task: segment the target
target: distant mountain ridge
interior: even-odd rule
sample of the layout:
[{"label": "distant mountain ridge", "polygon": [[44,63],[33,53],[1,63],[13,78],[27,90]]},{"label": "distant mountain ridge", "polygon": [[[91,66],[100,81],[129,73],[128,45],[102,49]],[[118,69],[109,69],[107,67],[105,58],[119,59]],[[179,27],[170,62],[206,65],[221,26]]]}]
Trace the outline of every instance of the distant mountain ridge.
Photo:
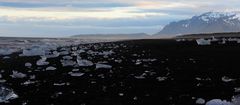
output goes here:
[{"label": "distant mountain ridge", "polygon": [[71,37],[75,38],[90,39],[142,39],[147,38],[151,35],[149,35],[145,33],[133,33],[131,34],[87,34],[75,35]]},{"label": "distant mountain ridge", "polygon": [[172,22],[164,27],[157,35],[180,35],[189,34],[208,33],[212,33],[231,32],[240,32],[240,12],[208,12],[198,16],[194,16],[190,19],[183,20],[176,22]]}]

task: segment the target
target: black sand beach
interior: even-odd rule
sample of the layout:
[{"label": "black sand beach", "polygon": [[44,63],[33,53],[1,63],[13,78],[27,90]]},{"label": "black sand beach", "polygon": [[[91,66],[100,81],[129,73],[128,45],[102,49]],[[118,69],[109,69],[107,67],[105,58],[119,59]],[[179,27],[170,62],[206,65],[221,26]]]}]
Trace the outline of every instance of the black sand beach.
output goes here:
[{"label": "black sand beach", "polygon": [[[56,58],[50,58],[46,60],[51,64],[44,66],[37,66],[35,62],[41,58],[39,56],[33,57],[22,57],[17,54],[12,54],[9,59],[3,59],[4,55],[0,57],[0,68],[3,81],[2,85],[12,88],[19,97],[4,104],[15,105],[196,105],[196,101],[199,97],[208,101],[212,99],[223,99],[230,100],[232,96],[239,94],[240,80],[240,45],[236,44],[198,46],[195,41],[179,42],[169,39],[158,39],[150,40],[137,40],[78,45],[78,49],[83,49],[87,52],[80,53],[81,59],[87,59],[93,62],[94,66],[84,67],[63,67],[61,63],[62,55]],[[26,74],[25,78],[11,78],[12,70]],[[96,69],[95,64],[100,62],[112,66],[112,68],[102,68]],[[115,52],[112,54],[95,54],[90,52],[102,52],[109,51]],[[79,76],[71,76],[68,72],[79,72],[83,74]],[[48,66],[55,66],[56,70],[47,71],[46,69]],[[32,67],[25,67],[26,62],[32,63]],[[31,83],[26,83],[26,81],[35,81]]]}]

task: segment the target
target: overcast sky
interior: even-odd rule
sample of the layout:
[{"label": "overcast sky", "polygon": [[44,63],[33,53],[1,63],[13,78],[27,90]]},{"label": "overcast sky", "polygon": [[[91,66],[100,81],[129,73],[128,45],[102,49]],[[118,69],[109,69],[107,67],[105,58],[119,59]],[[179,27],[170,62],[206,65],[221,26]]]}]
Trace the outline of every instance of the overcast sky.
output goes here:
[{"label": "overcast sky", "polygon": [[0,0],[0,36],[40,36],[61,37],[80,34],[117,33],[147,33],[151,34],[156,33],[161,30],[161,28],[169,22],[189,18],[195,15],[198,15],[205,12],[214,11],[238,11],[240,8],[240,0]]}]

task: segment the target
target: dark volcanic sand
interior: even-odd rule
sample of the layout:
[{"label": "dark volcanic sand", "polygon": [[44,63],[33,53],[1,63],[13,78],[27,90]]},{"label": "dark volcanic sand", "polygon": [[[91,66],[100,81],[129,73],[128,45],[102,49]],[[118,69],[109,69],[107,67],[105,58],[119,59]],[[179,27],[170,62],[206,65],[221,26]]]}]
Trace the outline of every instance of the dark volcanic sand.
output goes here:
[{"label": "dark volcanic sand", "polygon": [[[196,98],[204,98],[206,101],[217,98],[230,100],[233,95],[239,94],[233,89],[240,86],[240,45],[223,45],[199,46],[194,42],[177,42],[173,40],[137,40],[135,41],[129,41],[109,43],[79,45],[89,48],[94,51],[109,50],[113,49],[115,53],[106,58],[99,55],[98,56],[94,56],[84,53],[80,54],[83,58],[87,58],[96,64],[99,61],[108,61],[108,64],[112,65],[113,69],[102,69],[96,70],[95,66],[91,67],[78,67],[84,75],[80,77],[73,77],[68,74],[75,67],[62,67],[60,62],[61,56],[57,58],[49,59],[50,65],[56,66],[57,70],[53,71],[43,71],[48,66],[44,66],[38,69],[41,71],[34,71],[37,69],[36,62],[40,57],[19,57],[13,54],[10,59],[6,59],[0,58],[0,70],[6,70],[2,75],[7,81],[3,84],[13,89],[19,96],[19,98],[12,100],[7,104],[16,105],[21,105],[25,103],[28,105],[125,105],[129,104],[134,105],[195,105]],[[27,77],[22,79],[14,79],[10,76],[12,73],[12,69],[27,74]],[[27,81],[32,74],[36,75],[37,83],[26,85],[20,84]],[[235,81],[227,82],[222,81],[222,76],[225,76],[236,80]],[[136,59],[152,59],[152,61],[142,61],[136,66]],[[32,62],[33,66],[32,68],[28,68],[23,65],[27,62]],[[53,83],[69,83],[69,85],[59,86],[54,86]],[[166,77],[164,81],[159,81],[157,77]],[[101,46],[99,49],[92,47],[94,45]],[[115,60],[122,60],[121,63],[115,62]],[[196,80],[197,77],[203,80]]]}]

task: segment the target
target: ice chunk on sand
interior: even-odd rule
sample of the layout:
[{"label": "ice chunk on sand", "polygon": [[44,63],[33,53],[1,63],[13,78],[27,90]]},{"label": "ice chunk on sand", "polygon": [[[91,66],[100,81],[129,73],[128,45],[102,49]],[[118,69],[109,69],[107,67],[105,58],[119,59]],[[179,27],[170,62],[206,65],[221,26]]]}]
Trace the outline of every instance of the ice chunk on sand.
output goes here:
[{"label": "ice chunk on sand", "polygon": [[64,67],[69,66],[73,66],[77,63],[75,61],[69,60],[61,60],[62,66]]},{"label": "ice chunk on sand", "polygon": [[27,75],[17,71],[12,71],[12,75],[9,75],[13,78],[25,78],[26,76]]},{"label": "ice chunk on sand", "polygon": [[96,69],[111,69],[113,67],[110,65],[97,63],[96,65]]},{"label": "ice chunk on sand", "polygon": [[211,41],[210,40],[202,39],[197,39],[196,41],[198,45],[211,45]]},{"label": "ice chunk on sand", "polygon": [[10,100],[18,98],[18,95],[16,93],[15,94],[13,90],[2,86],[0,88],[0,103],[6,103]]},{"label": "ice chunk on sand", "polygon": [[56,68],[52,66],[48,67],[45,69],[48,71],[56,70]]},{"label": "ice chunk on sand", "polygon": [[91,61],[87,60],[85,60],[77,59],[77,62],[79,66],[85,67],[89,66],[93,66],[93,63]]},{"label": "ice chunk on sand", "polygon": [[205,104],[205,100],[201,98],[199,98],[196,100],[196,104]]},{"label": "ice chunk on sand", "polygon": [[38,60],[36,64],[39,66],[42,66],[50,64],[48,63],[50,62],[46,62],[47,58],[48,57],[42,56],[43,57],[39,60]]},{"label": "ice chunk on sand", "polygon": [[32,64],[28,62],[26,64],[25,62],[25,67],[29,67],[28,68],[32,67]]}]

